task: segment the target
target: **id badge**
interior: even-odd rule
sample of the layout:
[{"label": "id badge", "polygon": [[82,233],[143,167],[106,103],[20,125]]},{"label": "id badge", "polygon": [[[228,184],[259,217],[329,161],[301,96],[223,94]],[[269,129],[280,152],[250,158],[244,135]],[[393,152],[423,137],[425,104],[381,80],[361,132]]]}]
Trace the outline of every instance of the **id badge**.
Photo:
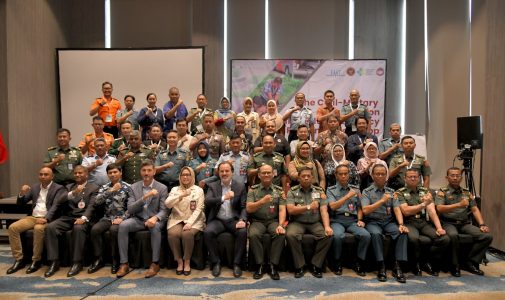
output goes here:
[{"label": "id badge", "polygon": [[271,203],[269,207],[269,212],[270,214],[274,214],[275,212],[275,204]]},{"label": "id badge", "polygon": [[355,131],[357,131],[356,125],[353,123],[352,125],[352,129],[353,133]]},{"label": "id badge", "polygon": [[190,203],[190,210],[194,211],[196,208],[196,200],[191,200]]},{"label": "id badge", "polygon": [[387,206],[386,211],[387,209],[387,214],[390,215],[391,215],[391,207],[389,206]]},{"label": "id badge", "polygon": [[81,209],[85,208],[85,202],[81,200],[81,201],[78,202],[78,208]]},{"label": "id badge", "polygon": [[278,173],[277,175],[277,171],[275,168],[273,171],[273,176],[276,177],[277,177]]},{"label": "id badge", "polygon": [[105,120],[106,123],[108,123],[112,122],[112,116],[113,115],[107,114]]},{"label": "id badge", "polygon": [[198,132],[203,132],[204,130],[202,125],[200,124],[199,126],[198,124],[196,128]]},{"label": "id badge", "polygon": [[73,170],[73,164],[69,163],[71,164],[68,164],[67,166],[69,170]]},{"label": "id badge", "polygon": [[354,207],[353,203],[349,203],[348,206],[349,211],[353,212],[354,211]]},{"label": "id badge", "polygon": [[320,193],[316,192],[313,192],[312,195],[312,199],[319,199],[320,197]]}]

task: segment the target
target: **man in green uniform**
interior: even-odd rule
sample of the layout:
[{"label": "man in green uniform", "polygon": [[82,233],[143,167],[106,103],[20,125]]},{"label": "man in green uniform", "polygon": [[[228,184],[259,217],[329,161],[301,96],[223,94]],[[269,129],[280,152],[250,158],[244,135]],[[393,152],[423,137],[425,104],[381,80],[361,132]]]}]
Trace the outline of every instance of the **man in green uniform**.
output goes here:
[{"label": "man in green uniform", "polygon": [[126,121],[121,124],[121,137],[114,140],[108,152],[111,155],[118,156],[119,152],[127,148],[128,146],[129,141],[129,137],[132,131],[133,126],[131,122],[130,121]]},{"label": "man in green uniform", "polygon": [[263,151],[256,153],[249,162],[247,171],[249,178],[248,182],[252,185],[259,182],[257,176],[259,169],[259,167],[265,164],[270,164],[273,168],[273,182],[275,185],[282,186],[284,191],[288,190],[287,189],[287,185],[288,181],[287,170],[283,156],[280,153],[274,152],[275,146],[275,141],[273,137],[269,135],[262,136]]},{"label": "man in green uniform", "polygon": [[193,154],[194,158],[198,156],[195,149],[200,141],[204,141],[208,144],[210,149],[209,154],[214,159],[218,160],[221,154],[225,153],[225,146],[228,141],[228,137],[223,136],[222,134],[215,130],[214,120],[214,116],[211,114],[206,114],[203,118],[203,126],[202,124],[203,131],[198,131],[190,145],[189,149],[196,152]]},{"label": "man in green uniform", "polygon": [[[410,169],[406,171],[405,179],[406,181],[406,186],[396,191],[396,195],[400,203],[400,208],[404,216],[404,222],[409,230],[408,234],[409,242],[414,246],[415,252],[415,265],[412,271],[417,276],[421,276],[422,273],[419,261],[421,252],[419,241],[419,234],[428,237],[432,240],[429,254],[425,255],[425,261],[423,268],[427,273],[433,276],[438,276],[438,270],[434,268],[440,264],[441,255],[449,244],[450,240],[445,231],[442,227],[435,209],[432,196],[429,190],[423,187],[418,186],[420,178],[418,170]],[[433,225],[426,220],[427,213]]]},{"label": "man in green uniform", "polygon": [[259,168],[258,175],[260,179],[261,183],[253,186],[249,191],[247,197],[246,210],[249,215],[250,224],[248,232],[250,251],[254,258],[257,266],[256,271],[253,276],[254,279],[261,279],[264,273],[264,246],[262,243],[263,234],[267,232],[273,238],[269,249],[270,275],[273,280],[280,280],[277,268],[284,247],[285,239],[285,229],[284,225],[286,218],[286,211],[284,197],[282,188],[276,185],[272,184],[273,174],[273,169],[271,165],[264,165]]},{"label": "man in green uniform", "polygon": [[147,159],[152,160],[154,159],[154,155],[153,151],[142,144],[140,131],[135,130],[130,134],[129,141],[129,148],[122,149],[119,153],[117,161],[116,159],[116,164],[122,167],[123,173],[123,180],[128,183],[132,184],[142,179],[140,172],[141,166],[143,161]]},{"label": "man in green uniform", "polygon": [[[459,253],[459,242],[458,233],[464,233],[472,236],[474,243],[468,255],[464,266],[466,270],[474,274],[480,275],[484,275],[483,271],[479,269],[479,265],[484,257],[488,247],[491,243],[493,239],[489,228],[485,223],[474,197],[468,189],[459,187],[462,179],[460,168],[452,167],[447,170],[447,179],[449,184],[438,191],[435,200],[436,207],[441,219],[443,227],[446,231],[451,241],[452,255],[452,265],[451,274],[456,277],[460,277],[460,270],[458,257]],[[477,222],[477,226],[472,225],[469,216],[470,211]]]},{"label": "man in green uniform", "polygon": [[53,181],[61,185],[66,185],[75,182],[73,171],[74,167],[82,163],[82,157],[80,149],[70,146],[71,135],[69,130],[61,127],[57,132],[57,142],[58,146],[48,148],[46,156],[44,160],[44,166],[53,169],[54,177]]},{"label": "man in green uniform", "polygon": [[391,160],[389,167],[389,178],[391,178],[388,186],[396,190],[405,186],[405,174],[408,169],[414,169],[418,170],[422,177],[422,186],[429,189],[431,170],[431,168],[427,159],[423,156],[414,153],[415,147],[416,147],[415,140],[412,136],[405,136],[401,139],[401,143],[404,153],[395,155]]},{"label": "man in green uniform", "polygon": [[156,180],[166,185],[169,193],[172,188],[179,185],[179,176],[183,167],[188,165],[190,160],[189,152],[184,149],[177,147],[178,139],[178,135],[176,130],[172,130],[167,133],[167,139],[168,149],[163,151],[158,154],[155,161],[156,171]]},{"label": "man in green uniform", "polygon": [[385,161],[389,165],[390,161],[394,156],[399,154],[403,154],[403,150],[401,147],[400,139],[401,137],[401,128],[400,124],[396,123],[392,123],[389,128],[390,138],[384,138],[380,141],[378,146],[379,148],[379,158]]},{"label": "man in green uniform", "polygon": [[345,133],[349,136],[356,133],[357,129],[355,125],[356,119],[357,117],[365,118],[368,124],[371,119],[371,116],[367,106],[360,103],[360,95],[358,90],[354,89],[350,93],[349,97],[351,102],[342,106],[340,122],[345,122]]},{"label": "man in green uniform", "polygon": [[299,177],[300,185],[295,186],[290,189],[287,195],[287,210],[292,219],[286,231],[286,237],[293,256],[295,271],[295,278],[303,277],[304,273],[303,268],[305,264],[304,255],[302,251],[302,235],[308,232],[316,237],[316,247],[314,256],[312,258],[312,275],[317,278],[322,278],[322,266],[331,245],[331,238],[333,235],[333,231],[330,226],[326,196],[323,189],[317,186],[312,185],[313,177],[311,168],[306,167],[299,170]]},{"label": "man in green uniform", "polygon": [[194,135],[199,132],[204,132],[203,125],[203,120],[205,115],[210,114],[214,114],[214,110],[207,108],[208,102],[204,94],[199,94],[196,99],[197,107],[191,108],[186,120],[188,123],[191,122],[191,126],[190,131],[192,135]]}]

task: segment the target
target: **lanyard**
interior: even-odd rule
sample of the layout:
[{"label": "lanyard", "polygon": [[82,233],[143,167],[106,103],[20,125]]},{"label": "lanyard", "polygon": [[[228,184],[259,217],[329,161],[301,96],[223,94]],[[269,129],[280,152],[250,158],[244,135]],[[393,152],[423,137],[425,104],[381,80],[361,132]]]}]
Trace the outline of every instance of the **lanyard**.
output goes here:
[{"label": "lanyard", "polygon": [[[412,168],[413,163],[415,160],[415,153],[413,153],[412,157],[412,161],[410,163],[407,168],[407,170]],[[403,155],[404,161],[408,161],[406,158],[405,154]]]}]

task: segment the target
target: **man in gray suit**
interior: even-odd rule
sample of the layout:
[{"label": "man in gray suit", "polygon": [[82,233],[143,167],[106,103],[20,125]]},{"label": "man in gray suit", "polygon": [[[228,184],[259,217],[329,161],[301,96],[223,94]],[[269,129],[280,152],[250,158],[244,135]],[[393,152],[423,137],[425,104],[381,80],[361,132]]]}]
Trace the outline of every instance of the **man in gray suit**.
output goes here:
[{"label": "man in gray suit", "polygon": [[117,277],[123,277],[129,272],[128,259],[128,247],[129,233],[139,231],[147,228],[151,234],[152,260],[150,267],[145,273],[145,277],[148,278],[155,276],[160,270],[159,263],[161,240],[161,231],[166,225],[166,219],[167,215],[164,201],[167,197],[167,187],[154,179],[155,171],[155,166],[151,161],[147,160],[142,163],[140,172],[143,180],[132,184],[131,188],[134,194],[134,200],[129,200],[128,205],[128,211],[131,216],[119,225],[118,242],[120,257],[120,267],[117,273]]},{"label": "man in gray suit", "polygon": [[7,270],[7,274],[11,274],[23,268],[24,267],[22,246],[21,241],[20,234],[26,231],[33,229],[33,252],[32,263],[26,271],[28,274],[37,271],[41,266],[41,257],[43,249],[44,239],[44,233],[46,224],[54,219],[55,213],[57,208],[57,204],[66,195],[66,189],[53,181],[53,173],[52,168],[44,167],[40,169],[38,176],[39,183],[31,186],[23,185],[17,199],[17,205],[24,205],[32,200],[32,212],[27,216],[10,225],[8,229],[9,233],[9,241],[13,255],[15,259],[15,263]]}]

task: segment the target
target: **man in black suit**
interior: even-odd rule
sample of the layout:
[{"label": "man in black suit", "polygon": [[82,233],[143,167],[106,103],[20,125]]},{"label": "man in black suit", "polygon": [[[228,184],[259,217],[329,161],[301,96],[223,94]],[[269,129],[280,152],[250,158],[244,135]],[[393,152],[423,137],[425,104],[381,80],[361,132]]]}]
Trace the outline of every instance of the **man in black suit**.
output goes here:
[{"label": "man in black suit", "polygon": [[43,276],[50,277],[59,269],[59,244],[58,237],[68,231],[72,229],[72,242],[73,246],[72,253],[72,265],[66,276],[71,277],[77,275],[82,269],[83,252],[87,234],[90,228],[89,222],[92,216],[93,210],[93,206],[99,187],[92,183],[88,183],[88,169],[78,164],[73,170],[74,176],[76,182],[71,184],[67,185],[68,192],[59,205],[58,209],[61,213],[61,217],[52,222],[46,226],[45,235],[45,241],[47,252],[47,257],[51,262],[50,266]]},{"label": "man in black suit", "polygon": [[218,169],[220,180],[209,184],[205,199],[205,203],[207,219],[207,226],[204,231],[204,237],[205,243],[209,252],[209,258],[212,268],[212,275],[216,277],[220,275],[221,269],[220,260],[218,255],[217,238],[220,233],[227,231],[235,235],[234,265],[233,272],[234,277],[239,277],[243,274],[240,266],[246,248],[247,234],[246,223],[247,219],[246,204],[246,199],[247,193],[245,185],[232,181],[233,173],[233,166],[230,162],[226,161],[219,164]]},{"label": "man in black suit", "polygon": [[51,168],[45,167],[40,169],[38,177],[40,183],[31,186],[23,185],[17,199],[17,205],[24,205],[32,200],[32,212],[27,216],[17,221],[9,226],[9,241],[15,262],[7,271],[7,274],[11,274],[23,268],[24,267],[22,246],[21,241],[20,234],[26,231],[33,229],[33,252],[32,263],[26,271],[28,274],[37,271],[41,265],[40,261],[43,249],[44,237],[44,231],[47,223],[53,220],[58,205],[52,205],[62,200],[60,199],[65,197],[66,191],[64,187],[53,182],[53,172]]}]

